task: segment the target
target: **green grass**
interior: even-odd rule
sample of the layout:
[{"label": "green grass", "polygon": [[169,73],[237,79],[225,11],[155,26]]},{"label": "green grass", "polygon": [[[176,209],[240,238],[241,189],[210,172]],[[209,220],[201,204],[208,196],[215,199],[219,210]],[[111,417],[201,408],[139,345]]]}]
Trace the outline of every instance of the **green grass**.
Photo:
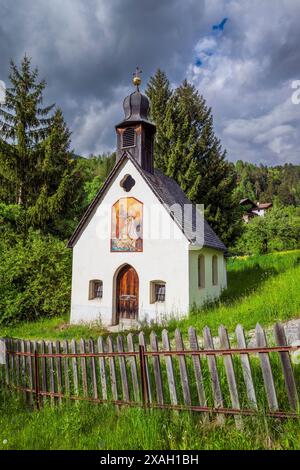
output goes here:
[{"label": "green grass", "polygon": [[243,431],[236,430],[233,422],[229,417],[226,426],[219,427],[215,422],[203,425],[199,416],[186,413],[177,414],[165,411],[145,411],[141,409],[123,408],[119,413],[111,406],[82,403],[76,404],[72,403],[54,407],[46,406],[39,412],[24,407],[20,400],[12,395],[2,392],[0,398],[0,450],[25,449],[45,449],[49,450],[58,449],[130,450],[134,449],[150,450],[225,449],[300,449],[300,432],[299,421],[279,421],[260,418],[245,418]]},{"label": "green grass", "polygon": [[[238,323],[242,324],[246,330],[254,328],[257,322],[267,326],[279,321],[284,321],[300,317],[300,250],[257,256],[229,259],[228,264],[228,288],[223,294],[220,300],[191,313],[188,318],[182,320],[172,319],[166,319],[164,326],[173,331],[178,326],[185,334],[191,325],[197,328],[199,332],[206,325],[210,327],[215,335],[219,325],[223,324],[232,332]],[[68,319],[59,317],[50,319],[40,320],[33,323],[22,323],[9,327],[0,326],[0,336],[5,336],[28,339],[63,339],[96,337],[107,332],[100,326],[89,327],[82,325],[67,326]],[[156,325],[144,328],[147,333],[151,328],[159,332],[163,327]]]},{"label": "green grass", "polygon": [[[197,413],[173,413],[166,410],[145,411],[141,409],[123,408],[117,413],[115,408],[109,405],[96,405],[83,402],[77,404],[67,403],[51,408],[47,403],[40,412],[32,410],[11,393],[0,392],[0,449],[101,449],[105,450],[148,449],[168,450],[187,449],[300,449],[300,421],[282,421],[260,417],[245,418],[243,431],[236,430],[233,419],[228,417],[225,426],[220,427],[213,421],[204,425]],[[190,315],[188,319],[168,321],[168,329],[173,332],[176,326],[186,333],[188,326],[193,325],[200,331],[205,325],[209,325],[215,334],[220,323],[225,324],[231,332],[239,322],[247,329],[254,328],[257,321],[264,325],[300,316],[300,251],[233,259],[228,262],[229,288],[218,302]],[[96,337],[105,332],[101,327],[67,326],[67,319],[57,318],[33,323],[22,324],[0,329],[0,335],[28,338],[63,339]],[[280,410],[289,409],[278,353],[270,356]],[[259,361],[254,355],[251,359],[253,377],[260,411],[268,408]],[[234,364],[241,406],[249,407],[239,357],[234,357]],[[231,406],[230,397],[223,359],[217,358],[218,369],[225,406]],[[208,406],[214,406],[207,360],[202,359],[203,384],[205,388]],[[191,358],[186,358],[192,402],[198,403],[196,386]],[[173,361],[179,403],[183,403],[178,360]],[[170,401],[166,378],[165,364],[162,360],[162,369],[165,403]],[[297,388],[300,382],[300,368],[295,365],[294,370]],[[150,380],[153,389],[153,368],[150,360],[149,366]],[[127,363],[130,395],[134,392]],[[108,393],[112,393],[109,374],[107,369]],[[82,395],[81,371],[79,362],[79,388]],[[118,360],[116,366],[118,377],[120,373]],[[158,332],[162,326],[152,325]],[[89,362],[87,358],[87,369],[90,374]],[[98,392],[101,397],[100,383]],[[119,390],[120,398],[123,391]]]},{"label": "green grass", "polygon": [[185,332],[191,324],[199,331],[207,325],[215,335],[220,324],[225,325],[231,333],[239,322],[247,330],[255,328],[256,323],[266,326],[271,325],[278,321],[286,321],[291,319],[300,318],[300,250],[295,251],[242,258],[230,259],[228,263],[228,288],[217,302],[202,309],[191,313],[188,318],[181,320],[171,320],[168,326],[170,331],[179,326]]}]

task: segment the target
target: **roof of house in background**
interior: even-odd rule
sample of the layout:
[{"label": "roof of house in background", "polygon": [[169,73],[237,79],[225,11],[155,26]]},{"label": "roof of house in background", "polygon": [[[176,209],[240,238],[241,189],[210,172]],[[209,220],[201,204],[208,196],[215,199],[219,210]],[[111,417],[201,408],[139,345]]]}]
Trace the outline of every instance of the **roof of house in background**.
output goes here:
[{"label": "roof of house in background", "polygon": [[245,206],[250,205],[254,208],[258,207],[257,206],[256,203],[255,203],[251,200],[248,198],[243,198],[245,199],[241,199],[239,204]]},{"label": "roof of house in background", "polygon": [[[222,251],[226,251],[226,247],[206,221],[204,217],[203,222],[203,241],[202,245],[195,238],[195,224],[196,219],[195,214],[197,210],[195,205],[192,204],[178,184],[171,178],[167,177],[164,173],[159,170],[155,169],[153,174],[143,170],[140,166],[129,153],[125,153],[113,168],[110,174],[83,216],[68,243],[68,247],[72,248],[80,236],[82,232],[93,216],[99,204],[109,187],[118,171],[124,164],[127,160],[131,161],[159,200],[164,206],[191,244],[195,246],[203,246],[216,249]],[[192,205],[192,210],[187,212],[188,216],[182,217],[182,211],[185,205]]]},{"label": "roof of house in background", "polygon": [[257,203],[258,210],[259,209],[267,209],[272,207],[272,203]]}]

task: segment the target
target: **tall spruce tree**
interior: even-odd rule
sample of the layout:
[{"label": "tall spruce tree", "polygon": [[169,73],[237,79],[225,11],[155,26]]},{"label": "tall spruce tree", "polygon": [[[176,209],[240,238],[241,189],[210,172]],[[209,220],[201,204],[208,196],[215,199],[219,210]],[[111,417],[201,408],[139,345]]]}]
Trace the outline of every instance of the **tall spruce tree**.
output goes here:
[{"label": "tall spruce tree", "polygon": [[0,171],[3,187],[2,192],[9,202],[12,202],[12,187],[14,201],[26,208],[31,202],[36,189],[35,177],[37,165],[37,159],[36,146],[49,134],[52,117],[50,113],[54,106],[43,107],[43,92],[46,86],[45,81],[38,81],[38,69],[31,69],[31,60],[25,56],[19,69],[12,60],[10,76],[11,87],[6,90],[6,100],[5,105],[0,107]]},{"label": "tall spruce tree", "polygon": [[204,204],[206,219],[224,242],[229,245],[233,243],[241,228],[240,216],[237,202],[233,192],[236,185],[236,175],[234,166],[226,160],[226,153],[222,149],[220,142],[214,133],[212,112],[203,98],[195,88],[185,80],[173,93],[168,101],[164,118],[161,115],[161,120],[157,121],[161,132],[167,141],[165,145],[166,150],[157,162],[159,167],[169,176],[175,179],[193,203]]},{"label": "tall spruce tree", "polygon": [[155,74],[149,80],[146,91],[146,94],[150,100],[151,105],[150,108],[150,117],[153,122],[156,123],[157,129],[154,145],[154,158],[155,166],[162,168],[164,164],[164,157],[168,151],[168,140],[164,131],[163,127],[167,106],[172,94],[169,81],[166,75],[162,70],[158,69]]},{"label": "tall spruce tree", "polygon": [[82,175],[76,162],[72,157],[70,150],[70,138],[71,134],[66,124],[61,110],[57,109],[54,115],[48,137],[37,147],[38,159],[36,181],[37,188],[34,202],[28,210],[31,225],[44,231],[50,231],[56,233],[62,232],[67,236],[73,225],[71,220],[76,218],[77,213],[76,209],[80,203],[78,199],[83,198],[83,193],[80,197],[80,187],[83,182]]},{"label": "tall spruce tree", "polygon": [[38,82],[38,69],[31,70],[31,60],[24,56],[20,69],[12,62],[10,78],[13,87],[8,88],[5,107],[0,108],[0,178],[3,188],[0,193],[1,201],[10,204],[18,204],[24,209],[26,216],[25,230],[30,226],[40,229],[44,232],[54,232],[64,237],[68,236],[74,225],[75,221],[77,203],[80,198],[79,186],[82,182],[80,171],[70,151],[70,132],[67,127],[60,109],[53,110],[54,106],[42,107],[44,90],[46,85],[45,81]]}]

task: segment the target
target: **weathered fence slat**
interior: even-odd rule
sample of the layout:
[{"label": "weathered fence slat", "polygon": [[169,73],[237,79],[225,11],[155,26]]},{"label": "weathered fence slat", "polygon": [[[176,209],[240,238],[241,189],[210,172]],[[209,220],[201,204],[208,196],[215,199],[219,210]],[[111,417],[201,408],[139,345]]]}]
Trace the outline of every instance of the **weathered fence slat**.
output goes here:
[{"label": "weathered fence slat", "polygon": [[[250,407],[257,409],[257,402],[254,384],[252,374],[249,356],[248,354],[240,354],[243,376],[246,388],[247,397]],[[236,335],[238,347],[241,349],[247,349],[246,342],[243,327],[239,324],[236,328]]]},{"label": "weathered fence slat", "polygon": [[[223,358],[226,374],[232,406],[232,407],[236,409],[240,409],[240,404],[237,385],[233,363],[232,355],[226,353]],[[230,344],[227,330],[222,324],[219,328],[219,332],[220,344],[221,349],[230,349]],[[238,415],[234,416],[236,427],[240,429],[242,428],[242,417]]]},{"label": "weathered fence slat", "polygon": [[[214,400],[214,404],[215,408],[223,408],[224,404],[223,403],[223,399],[219,376],[217,367],[216,358],[212,354],[207,356],[208,367],[210,372],[210,376],[213,394]],[[209,328],[205,327],[203,331],[204,345],[205,349],[210,350],[214,350],[214,345],[211,333]],[[224,423],[225,419],[223,415],[219,414],[217,417],[217,419],[220,424]]]},{"label": "weathered fence slat", "polygon": [[[165,358],[167,373],[169,390],[171,402],[174,406],[178,404],[174,373],[172,357],[167,355],[166,354]],[[162,333],[162,342],[164,351],[169,351],[171,350],[168,332],[167,330],[163,330]]]},{"label": "weathered fence slat", "polygon": [[[57,390],[59,394],[62,394],[62,361],[61,357],[56,357],[56,361],[57,381]],[[56,341],[55,346],[56,355],[61,353],[61,348],[60,341]],[[61,405],[62,401],[62,399],[60,396],[59,398],[59,402]]]},{"label": "weathered fence slat", "polygon": [[[271,411],[278,411],[278,403],[274,381],[270,362],[269,353],[259,353],[259,355],[265,388],[268,401],[269,407]],[[267,347],[267,342],[264,330],[262,328],[258,323],[255,330],[256,336],[257,347]]]},{"label": "weathered fence slat", "polygon": [[[116,401],[118,400],[117,379],[116,376],[115,357],[111,356],[110,355],[109,360],[110,377],[111,385],[111,389],[113,400]],[[113,340],[111,336],[108,336],[107,341],[108,347],[108,351],[110,352],[114,352],[114,347]]]},{"label": "weathered fence slat", "polygon": [[[183,394],[184,402],[184,404],[190,406],[191,404],[191,397],[190,392],[188,375],[186,363],[186,357],[180,354],[178,358],[179,362],[180,376]],[[184,349],[184,345],[181,333],[179,329],[176,329],[175,334],[175,340],[176,350],[179,351],[183,351]]]},{"label": "weathered fence slat", "polygon": [[14,353],[15,351],[14,347],[14,343],[13,339],[10,339],[9,342],[9,350],[12,351],[12,354],[10,354],[10,368],[9,366],[10,374],[10,382],[13,387],[15,384],[15,357]]},{"label": "weathered fence slat", "polygon": [[[36,364],[36,359],[38,362],[38,358],[36,356],[39,352],[38,346],[38,342],[36,340],[32,342],[32,352],[36,355],[32,358],[33,368],[33,387],[35,391],[39,393],[40,391],[40,383],[39,368],[39,364]],[[36,405],[37,406],[39,407],[40,396],[35,394],[34,397]]]},{"label": "weathered fence slat", "polygon": [[[47,392],[48,391],[47,386],[47,374],[46,357],[42,357],[41,360],[41,376],[42,390],[43,392]],[[40,350],[41,354],[45,354],[46,353],[45,342],[43,339],[40,344]],[[44,395],[43,400],[45,402],[47,401],[47,397],[48,396]]]},{"label": "weathered fence slat", "polygon": [[[153,356],[153,362],[154,374],[156,389],[156,395],[157,403],[159,404],[164,404],[163,389],[161,370],[160,357],[158,356]],[[158,343],[157,336],[155,332],[151,332],[150,337],[151,350],[154,352],[158,352]]]},{"label": "weathered fence slat", "polygon": [[12,354],[10,354],[11,348],[12,348],[11,343],[11,339],[9,338],[5,340],[6,348],[6,381],[7,385],[11,385],[12,381],[11,375],[12,359]]},{"label": "weathered fence slat", "polygon": [[[201,364],[200,357],[196,355],[193,355],[192,358],[196,383],[198,398],[200,406],[207,406],[206,394],[204,385]],[[188,331],[189,336],[190,348],[193,351],[199,351],[199,347],[197,335],[195,329],[191,326]],[[208,419],[208,414],[204,413],[204,419]]]},{"label": "weathered fence slat", "polygon": [[[152,395],[150,378],[149,367],[148,359],[149,358],[145,357],[145,364],[147,381],[148,389],[148,399],[149,403],[152,403]],[[139,344],[140,346],[144,346],[145,351],[147,351],[147,345],[144,333],[141,331],[139,335]]]},{"label": "weathered fence slat", "polygon": [[[81,366],[82,380],[82,384],[84,397],[87,397],[88,395],[87,373],[87,370],[86,357],[82,356],[84,357],[81,357]],[[85,354],[86,352],[86,346],[85,341],[86,340],[82,339],[80,341],[80,352],[81,354]]]},{"label": "weathered fence slat", "polygon": [[[55,393],[55,385],[54,366],[54,359],[51,355],[49,358],[49,364],[50,384],[50,393],[53,394]],[[49,342],[48,343],[48,352],[50,355],[53,354],[53,345],[51,341]],[[51,396],[51,404],[55,404],[55,400],[54,396]]]},{"label": "weathered fence slat", "polygon": [[[21,383],[23,388],[26,388],[27,381],[26,372],[26,358],[25,356],[21,356]],[[21,352],[24,353],[25,353],[26,349],[24,340],[21,340]],[[23,397],[26,402],[27,396],[27,395],[25,391],[23,393]]]},{"label": "weathered fence slat", "polygon": [[[64,393],[67,397],[70,393],[70,386],[69,367],[69,361],[67,356],[66,356],[63,361],[64,381],[64,386],[65,388]],[[65,354],[69,354],[69,345],[67,340],[65,340],[62,345],[64,355]]]},{"label": "weathered fence slat", "polygon": [[[74,394],[77,396],[79,395],[79,389],[78,370],[78,361],[77,357],[73,357],[72,359],[73,379]],[[71,344],[71,350],[72,354],[77,354],[77,344],[75,339],[72,339]]]},{"label": "weathered fence slat", "polygon": [[[101,382],[102,399],[107,401],[107,381],[106,377],[105,358],[103,357],[99,357],[100,378]],[[104,350],[104,345],[103,338],[99,337],[97,341],[98,352],[103,354]]]},{"label": "weathered fence slat", "polygon": [[[18,355],[17,354],[15,359],[16,367],[16,383],[17,387],[20,387],[20,356]],[[15,350],[16,352],[20,352],[20,342],[21,341],[18,340],[14,341],[15,345]]]},{"label": "weathered fence slat", "polygon": [[[141,401],[140,400],[139,384],[138,379],[137,364],[136,357],[134,356],[129,356],[130,365],[131,371],[131,375],[133,387],[133,391],[134,399],[137,402]],[[130,332],[127,336],[127,342],[128,350],[129,352],[133,352],[135,351],[134,347],[134,343],[133,336]]]},{"label": "weathered fence slat", "polygon": [[[95,357],[92,357],[90,358],[91,368],[92,383],[93,389],[93,395],[94,399],[98,400],[98,394],[97,379],[96,366]],[[95,353],[95,349],[94,340],[91,338],[90,337],[89,343],[89,347],[90,353],[94,354]]]},{"label": "weathered fence slat", "polygon": [[[129,401],[129,391],[127,374],[126,365],[126,360],[124,356],[119,356],[119,363],[121,375],[122,390],[123,394],[123,398],[125,401]],[[117,348],[119,353],[125,352],[124,351],[123,336],[119,335],[118,334],[117,341]]]},{"label": "weathered fence slat", "polygon": [[4,339],[5,346],[6,350],[5,359],[5,382],[7,386],[10,384],[10,364],[9,345],[9,339]]},{"label": "weathered fence slat", "polygon": [[[27,356],[27,363],[28,373],[29,389],[33,390],[34,379],[33,375],[32,358],[31,356]],[[28,353],[31,353],[32,351],[32,345],[31,341],[27,341],[26,344],[26,349]],[[31,392],[29,392],[29,400],[30,404],[33,403],[33,393]]]},{"label": "weathered fence slat", "polygon": [[[279,352],[282,368],[284,376],[285,384],[290,406],[295,412],[299,406],[299,402],[295,380],[292,366],[290,356],[288,352]],[[283,324],[277,323],[274,327],[274,335],[278,346],[287,346],[287,342]]]}]

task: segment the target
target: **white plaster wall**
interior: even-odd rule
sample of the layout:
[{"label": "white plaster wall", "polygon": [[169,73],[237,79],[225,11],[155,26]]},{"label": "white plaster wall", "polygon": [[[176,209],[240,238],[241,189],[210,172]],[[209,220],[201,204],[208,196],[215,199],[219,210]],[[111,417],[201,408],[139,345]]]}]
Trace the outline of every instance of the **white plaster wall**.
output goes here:
[{"label": "white plaster wall", "polygon": [[[93,216],[73,248],[73,267],[72,286],[71,323],[89,322],[100,321],[107,326],[112,324],[114,285],[113,279],[116,272],[121,265],[128,263],[134,267],[139,277],[139,321],[150,320],[159,320],[162,315],[179,315],[186,314],[189,308],[189,244],[187,240],[148,186],[132,163],[127,161],[116,176],[113,183],[106,193]],[[128,253],[116,252],[111,253],[110,248],[111,218],[111,207],[120,197],[134,197],[144,203],[143,231],[144,233],[143,252]],[[161,280],[166,282],[166,301],[150,305],[150,284],[151,280]],[[88,300],[89,280],[98,279],[103,281],[103,299]],[[128,173],[135,179],[136,184],[128,194],[120,187],[119,182]],[[172,235],[170,239],[170,226]]]},{"label": "white plaster wall", "polygon": [[[189,283],[190,307],[196,305],[200,307],[206,302],[218,298],[223,289],[227,287],[227,280],[226,261],[223,252],[205,247],[200,250],[192,249],[189,252]],[[205,258],[205,288],[198,288],[198,257],[201,253]],[[214,286],[212,283],[212,258],[215,254],[218,258],[218,285]]]}]

